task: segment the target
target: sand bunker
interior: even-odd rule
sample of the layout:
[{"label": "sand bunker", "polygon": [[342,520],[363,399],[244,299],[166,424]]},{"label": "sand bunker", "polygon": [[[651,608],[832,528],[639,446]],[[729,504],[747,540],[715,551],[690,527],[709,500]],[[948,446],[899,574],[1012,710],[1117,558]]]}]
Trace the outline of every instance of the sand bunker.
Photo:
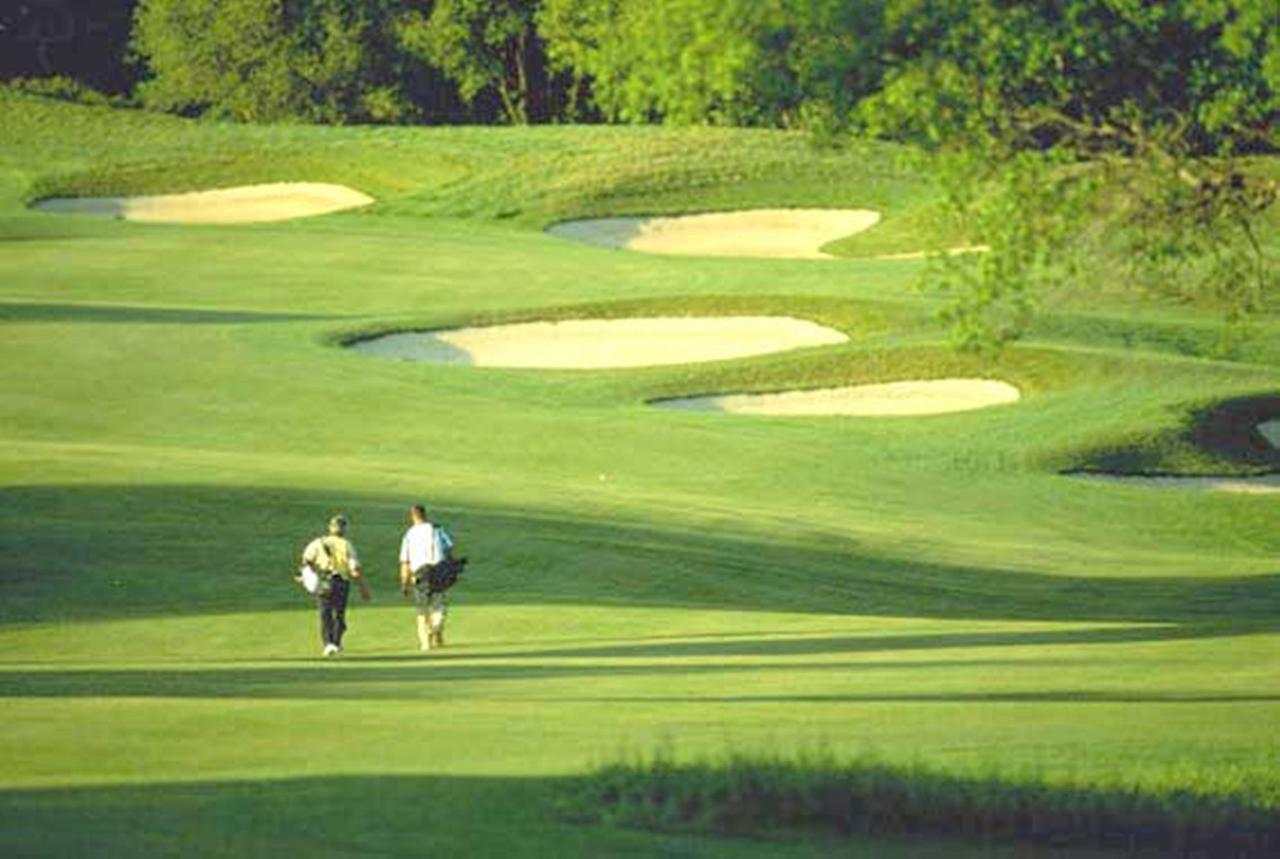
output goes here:
[{"label": "sand bunker", "polygon": [[913,381],[757,395],[724,395],[655,401],[653,405],[665,408],[721,412],[735,414],[786,416],[840,415],[865,416],[915,416],[965,411],[1016,402],[1020,397],[1018,389],[1004,382],[980,379],[942,379],[925,381]]},{"label": "sand bunker", "polygon": [[805,320],[786,317],[655,318],[568,320],[394,334],[351,344],[362,353],[388,358],[489,367],[561,369],[601,369],[680,364],[729,359],[845,342],[848,338],[840,332]]},{"label": "sand bunker", "polygon": [[142,222],[226,224],[265,222],[320,215],[370,205],[374,198],[344,186],[318,183],[273,183],[168,195],[100,198],[54,198],[35,202],[34,208],[45,211],[103,216]]},{"label": "sand bunker", "polygon": [[1259,433],[1274,447],[1280,448],[1280,420],[1270,420],[1258,424],[1257,428]]},{"label": "sand bunker", "polygon": [[880,220],[879,212],[857,209],[760,209],[734,212],[697,214],[684,216],[609,218],[566,222],[548,227],[550,234],[603,246],[659,254],[744,257],[825,259],[834,258],[818,250],[825,244],[870,228]]}]

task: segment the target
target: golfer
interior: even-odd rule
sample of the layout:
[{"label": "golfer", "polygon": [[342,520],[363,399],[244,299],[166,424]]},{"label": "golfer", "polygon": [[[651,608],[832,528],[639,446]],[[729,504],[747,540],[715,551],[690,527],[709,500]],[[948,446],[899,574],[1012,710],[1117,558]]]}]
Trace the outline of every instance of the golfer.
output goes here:
[{"label": "golfer", "polygon": [[349,522],[345,515],[339,514],[330,519],[327,535],[312,540],[304,549],[302,560],[329,581],[317,594],[324,656],[334,656],[342,650],[342,639],[347,627],[345,616],[351,581],[358,583],[363,601],[370,600],[370,591],[362,573],[355,547],[347,537]]},{"label": "golfer", "polygon": [[417,614],[417,633],[421,652],[444,647],[443,631],[447,610],[447,601],[445,592],[432,592],[424,585],[429,579],[431,568],[445,559],[453,543],[443,529],[428,521],[425,509],[422,505],[414,505],[409,512],[410,526],[403,536],[399,558],[399,568],[401,591],[407,597],[413,588]]}]

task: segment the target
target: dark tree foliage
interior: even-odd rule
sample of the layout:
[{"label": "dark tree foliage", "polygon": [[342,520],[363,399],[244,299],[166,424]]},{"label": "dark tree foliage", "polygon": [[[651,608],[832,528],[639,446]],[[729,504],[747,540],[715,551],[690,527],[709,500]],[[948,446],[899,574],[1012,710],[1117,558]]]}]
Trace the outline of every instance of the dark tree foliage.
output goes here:
[{"label": "dark tree foliage", "polygon": [[1199,151],[1208,152],[1227,142],[1239,149],[1263,150],[1277,145],[1275,123],[1280,105],[1280,5],[1271,0],[1167,0],[1158,4],[1133,0],[890,0],[885,11],[885,77],[881,91],[861,104],[859,113],[869,131],[938,144],[959,134],[1007,134],[1013,129],[1034,132],[1043,145],[1088,126],[1105,148],[1124,135],[1171,122],[1184,123],[1183,139]]},{"label": "dark tree foliage", "polygon": [[873,92],[879,79],[880,0],[543,0],[538,20],[553,65],[589,84],[596,106],[608,118],[621,121],[829,128],[842,126],[856,99]]},{"label": "dark tree foliage", "polygon": [[428,11],[409,10],[396,19],[396,31],[402,47],[443,72],[456,86],[463,100],[471,105],[485,95],[496,97],[505,120],[514,125],[555,119],[567,86],[549,73],[544,42],[533,26],[538,0],[435,0]]},{"label": "dark tree foliage", "polygon": [[375,122],[505,121],[512,123],[553,120],[561,114],[566,86],[547,70],[545,46],[533,26],[534,0],[149,0],[140,0],[133,36],[133,49],[150,74],[138,89],[143,103],[157,109],[254,121]]},{"label": "dark tree foliage", "polygon": [[125,61],[135,0],[27,0],[19,2],[0,2],[0,80],[43,78],[72,79],[89,88],[113,95],[125,94],[137,82],[139,70]]},{"label": "dark tree foliage", "polygon": [[[147,105],[161,109],[259,120],[540,122],[567,119],[802,127],[836,137],[851,123],[877,135],[937,144],[965,135],[1034,128],[1033,144],[1043,147],[1063,138],[1068,123],[1091,127],[1103,148],[1136,129],[1183,121],[1183,141],[1201,153],[1229,144],[1237,151],[1274,151],[1280,86],[1280,5],[1273,0],[763,0],[100,0],[32,0],[0,14],[0,76],[62,75],[109,91],[126,90],[140,73],[147,78],[138,90]],[[129,12],[137,1],[132,41],[139,64],[126,65],[122,39]]]}]

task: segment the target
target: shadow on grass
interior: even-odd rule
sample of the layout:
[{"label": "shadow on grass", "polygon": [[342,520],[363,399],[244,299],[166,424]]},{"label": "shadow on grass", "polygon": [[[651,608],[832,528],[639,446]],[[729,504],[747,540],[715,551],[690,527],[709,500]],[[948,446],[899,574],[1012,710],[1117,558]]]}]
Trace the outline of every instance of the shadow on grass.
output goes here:
[{"label": "shadow on grass", "polygon": [[549,796],[561,786],[556,779],[356,776],[2,791],[0,795],[0,818],[7,856],[176,856],[193,857],[260,856],[503,855],[524,856],[588,855],[592,843],[615,841],[659,844],[672,840],[656,836],[600,837],[600,831],[553,821],[547,813]]},{"label": "shadow on grass", "polygon": [[560,697],[551,700],[583,703],[656,704],[788,704],[933,703],[943,704],[1008,703],[1056,704],[1077,703],[1158,704],[1262,704],[1280,702],[1280,695],[1182,692],[1152,693],[1102,692],[1085,690],[1048,692],[1005,692],[890,694],[848,694],[814,695],[797,694],[726,696],[599,696]]},{"label": "shadow on grass", "polygon": [[1030,854],[954,842],[896,838],[869,839],[716,837],[686,833],[664,833],[575,822],[558,810],[562,802],[582,786],[582,779],[547,777],[467,777],[432,775],[357,775],[0,791],[0,822],[6,857],[112,857],[169,856],[197,857],[388,856],[518,857],[672,856],[732,859],[817,859],[852,850],[886,859],[1002,859],[1067,856],[1052,852]]},{"label": "shadow on grass", "polygon": [[[894,651],[1133,643],[1247,635],[1276,631],[1280,624],[1264,622],[1233,624],[1178,624],[1075,630],[939,633],[901,635],[879,632],[862,636],[828,636],[739,640],[679,641],[552,649],[531,653],[525,647],[521,655],[589,659],[629,657],[661,658],[770,656],[775,657],[852,654]],[[918,663],[900,663],[905,667]],[[482,655],[471,658],[489,658]]]},{"label": "shadow on grass", "polygon": [[[532,681],[556,679],[719,676],[780,670],[790,676],[798,671],[828,671],[848,677],[877,670],[949,669],[1009,665],[996,660],[917,663],[832,664],[760,663],[728,665],[640,663],[636,664],[554,664],[527,659],[507,664],[450,664],[431,659],[406,667],[402,659],[396,667],[370,665],[370,660],[343,659],[344,666],[211,668],[194,670],[185,667],[142,669],[7,670],[0,666],[0,698],[121,697],[311,699],[397,699],[440,698],[442,685],[458,682]],[[526,688],[519,692],[522,698],[530,695]]]},{"label": "shadow on grass", "polygon": [[0,216],[0,243],[63,241],[82,239],[103,239],[116,238],[122,235],[117,222],[86,218],[71,219],[42,213],[13,216]]},{"label": "shadow on grass", "polygon": [[[1265,704],[1280,702],[1280,694],[1184,690],[1144,692],[1079,689],[1026,691],[802,694],[789,691],[773,695],[669,695],[547,694],[531,693],[528,683],[546,680],[590,681],[641,678],[713,678],[749,674],[784,685],[798,673],[830,672],[849,684],[872,671],[949,671],[978,667],[1028,668],[1028,661],[943,661],[923,663],[759,663],[727,665],[617,664],[552,664],[527,660],[512,664],[451,665],[432,662],[415,667],[381,667],[358,661],[358,670],[270,667],[188,669],[184,667],[147,669],[0,670],[0,698],[158,698],[294,700],[435,700],[458,694],[455,683],[517,682],[510,695],[519,699],[561,703],[674,705],[843,704],[913,703],[960,704],[1156,704],[1160,705]],[[1047,659],[1039,668],[1054,668],[1059,661]],[[483,693],[489,699],[502,694],[489,689]]]},{"label": "shadow on grass", "polygon": [[[1280,574],[1230,578],[1153,576],[1102,578],[928,563],[867,552],[854,543],[837,546],[786,544],[752,534],[707,531],[444,505],[436,512],[463,540],[472,563],[454,598],[471,604],[522,605],[560,604],[787,612],[972,620],[1143,623],[1162,626],[1108,630],[855,638],[650,643],[645,656],[734,656],[772,648],[775,655],[918,648],[1160,640],[1274,632],[1280,628]],[[354,537],[378,593],[391,594],[407,499],[401,497],[176,485],[16,487],[0,490],[0,580],[6,591],[0,622],[194,615],[300,608],[299,594],[291,579],[300,550],[338,508],[350,514]],[[615,654],[608,646],[556,652],[560,656],[637,655],[627,644]]]},{"label": "shadow on grass", "polygon": [[1280,451],[1261,432],[1260,425],[1280,415],[1280,397],[1272,392],[1222,400],[1191,409],[1185,426],[1153,435],[1139,441],[1107,445],[1082,452],[1073,471],[1116,475],[1181,476],[1188,474],[1186,462],[1198,460],[1218,464],[1214,469],[1201,471],[1207,475],[1274,473],[1280,468]]},{"label": "shadow on grass", "polygon": [[1099,787],[1052,784],[1034,779],[957,775],[865,762],[842,764],[829,761],[731,760],[726,763],[679,765],[659,759],[651,762],[608,767],[593,775],[578,799],[583,819],[656,829],[738,833],[768,832],[779,828],[870,835],[901,833],[966,839],[986,844],[1006,842],[1157,853],[1167,857],[1273,857],[1280,853],[1280,820],[1273,805],[1257,797],[1269,788],[1261,784],[1234,784],[1221,792],[1174,783],[1143,787]]},{"label": "shadow on grass", "polygon": [[0,323],[8,322],[25,323],[37,322],[109,324],[114,323],[143,324],[197,324],[220,325],[272,322],[306,321],[329,318],[315,315],[268,313],[111,305],[9,302],[0,302]]}]

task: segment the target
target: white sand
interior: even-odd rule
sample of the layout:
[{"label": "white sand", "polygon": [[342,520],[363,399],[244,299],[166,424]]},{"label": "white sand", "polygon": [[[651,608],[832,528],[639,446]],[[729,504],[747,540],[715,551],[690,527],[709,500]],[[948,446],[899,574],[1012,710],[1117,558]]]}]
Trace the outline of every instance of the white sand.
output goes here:
[{"label": "white sand", "polygon": [[344,186],[318,183],[272,183],[169,195],[99,198],[54,198],[35,202],[34,208],[46,211],[103,216],[142,222],[227,224],[275,221],[318,215],[370,205],[374,198]]},{"label": "white sand", "polygon": [[1271,494],[1280,493],[1280,475],[1268,475],[1252,477],[1186,477],[1170,476],[1152,477],[1100,474],[1082,474],[1070,475],[1077,479],[1100,482],[1165,489],[1171,489],[1226,492],[1241,494]]},{"label": "white sand", "polygon": [[1269,420],[1259,424],[1257,428],[1260,434],[1274,447],[1280,447],[1280,420]]},{"label": "white sand", "polygon": [[547,228],[550,234],[603,246],[659,254],[744,257],[824,259],[834,258],[818,250],[826,243],[869,229],[880,220],[879,212],[859,209],[760,209],[734,212],[710,213],[671,217],[611,218],[564,222]]},{"label": "white sand", "polygon": [[729,359],[845,342],[848,338],[840,332],[811,322],[789,317],[662,317],[607,320],[567,320],[396,334],[351,344],[359,352],[382,357],[432,362],[508,368],[589,369],[669,365]]},{"label": "white sand", "polygon": [[860,416],[915,416],[964,411],[1015,402],[1021,397],[1018,388],[1003,382],[980,379],[943,379],[924,381],[912,381],[756,395],[724,395],[655,401],[654,405],[667,408],[753,415],[786,416],[843,415]]}]

